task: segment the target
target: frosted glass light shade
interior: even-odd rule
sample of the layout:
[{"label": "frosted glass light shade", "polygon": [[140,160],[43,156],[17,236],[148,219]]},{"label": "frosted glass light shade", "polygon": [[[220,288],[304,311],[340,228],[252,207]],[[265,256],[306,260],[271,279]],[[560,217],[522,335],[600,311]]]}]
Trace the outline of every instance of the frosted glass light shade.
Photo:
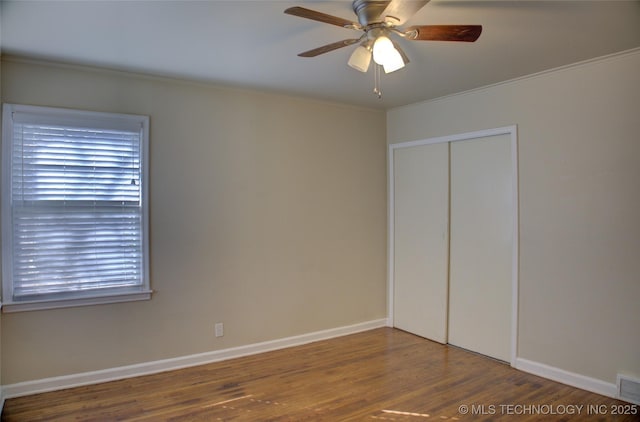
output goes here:
[{"label": "frosted glass light shade", "polygon": [[354,51],[350,57],[348,64],[351,67],[361,72],[366,73],[370,65],[372,55],[370,50],[364,46],[358,46]]},{"label": "frosted glass light shade", "polygon": [[376,40],[373,46],[373,58],[376,63],[383,66],[385,73],[390,73],[404,67],[405,65],[404,61],[401,55],[394,46],[391,40],[385,36],[379,36]]},{"label": "frosted glass light shade", "polygon": [[390,39],[383,35],[377,38],[374,43],[373,48],[373,58],[376,63],[383,66],[387,58],[395,49]]},{"label": "frosted glass light shade", "polygon": [[390,54],[383,66],[385,73],[390,73],[400,69],[404,67],[405,65],[404,61],[398,51],[394,49],[394,54]]}]

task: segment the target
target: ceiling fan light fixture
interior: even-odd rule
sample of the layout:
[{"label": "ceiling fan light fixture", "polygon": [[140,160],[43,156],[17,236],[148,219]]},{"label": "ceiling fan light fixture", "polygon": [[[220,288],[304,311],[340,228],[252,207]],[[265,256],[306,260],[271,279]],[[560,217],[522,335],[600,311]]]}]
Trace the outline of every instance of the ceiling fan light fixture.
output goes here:
[{"label": "ceiling fan light fixture", "polygon": [[404,67],[405,63],[401,56],[399,52],[395,51],[395,54],[391,54],[389,58],[387,58],[383,66],[385,73],[390,73],[400,69]]},{"label": "ceiling fan light fixture", "polygon": [[393,61],[387,62],[383,67],[386,73],[390,73],[394,71],[402,68],[407,65],[410,61],[408,57],[399,45],[394,42],[392,42],[398,54],[397,55],[393,54]]},{"label": "ceiling fan light fixture", "polygon": [[345,28],[365,32],[360,38],[352,38],[332,43],[298,54],[301,57],[314,57],[354,44],[361,43],[351,55],[348,62],[349,66],[363,73],[367,73],[372,57],[376,64],[374,68],[374,91],[381,99],[380,81],[381,67],[386,74],[396,71],[409,64],[409,59],[401,47],[393,42],[388,36],[394,34],[410,41],[437,41],[476,42],[482,31],[482,25],[416,25],[405,28],[401,27],[419,10],[430,1],[428,0],[352,0],[352,10],[358,18],[357,22],[302,7],[290,7],[285,10],[287,14]]},{"label": "ceiling fan light fixture", "polygon": [[376,63],[380,65],[384,64],[386,59],[392,52],[395,48],[393,44],[389,38],[383,35],[376,37],[373,46],[373,58]]},{"label": "ceiling fan light fixture", "polygon": [[388,37],[382,35],[377,37],[373,46],[373,58],[376,63],[383,66],[385,73],[390,73],[405,67],[405,62],[402,57],[402,56],[395,47],[393,43]]},{"label": "ceiling fan light fixture", "polygon": [[347,65],[361,72],[366,73],[370,65],[371,59],[372,54],[370,49],[363,45],[359,45],[354,51],[351,55]]}]

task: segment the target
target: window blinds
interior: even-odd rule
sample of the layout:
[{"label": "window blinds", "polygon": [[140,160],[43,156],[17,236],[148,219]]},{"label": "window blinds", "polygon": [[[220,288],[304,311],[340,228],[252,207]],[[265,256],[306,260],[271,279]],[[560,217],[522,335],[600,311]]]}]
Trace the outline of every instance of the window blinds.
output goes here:
[{"label": "window blinds", "polygon": [[51,116],[14,112],[11,154],[12,297],[14,301],[83,294],[97,295],[144,288],[143,221],[141,182],[143,173],[141,164],[142,128],[140,124],[84,119],[67,119]]}]

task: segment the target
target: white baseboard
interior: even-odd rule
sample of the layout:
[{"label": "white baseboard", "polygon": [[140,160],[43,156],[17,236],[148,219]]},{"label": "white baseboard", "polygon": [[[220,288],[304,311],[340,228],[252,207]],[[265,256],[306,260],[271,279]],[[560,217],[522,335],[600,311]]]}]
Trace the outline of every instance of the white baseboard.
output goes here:
[{"label": "white baseboard", "polygon": [[382,327],[388,326],[388,319],[380,319],[357,324],[320,331],[285,338],[226,349],[162,360],[148,362],[120,367],[24,382],[2,386],[3,399],[99,383],[168,371],[246,356],[343,336]]},{"label": "white baseboard", "polygon": [[574,387],[613,398],[618,398],[617,387],[615,383],[608,383],[604,381],[568,371],[540,363],[517,357],[515,367],[516,369],[536,375]]}]

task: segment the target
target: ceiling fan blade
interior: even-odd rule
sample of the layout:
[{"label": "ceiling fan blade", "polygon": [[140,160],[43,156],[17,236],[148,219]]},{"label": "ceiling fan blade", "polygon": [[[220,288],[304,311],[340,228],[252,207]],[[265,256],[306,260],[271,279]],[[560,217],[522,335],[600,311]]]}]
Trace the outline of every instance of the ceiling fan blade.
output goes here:
[{"label": "ceiling fan blade", "polygon": [[403,24],[417,12],[429,2],[429,0],[391,0],[390,2],[381,14],[381,17],[385,20],[390,17],[396,26]]},{"label": "ceiling fan blade", "polygon": [[354,44],[362,40],[360,39],[347,39],[341,41],[325,45],[302,53],[298,54],[298,56],[303,57],[314,57],[334,50]]},{"label": "ceiling fan blade", "polygon": [[291,15],[305,18],[342,27],[351,28],[355,29],[360,28],[360,25],[354,22],[338,17],[330,15],[324,13],[301,7],[295,6],[297,7],[291,7],[285,10],[283,13]]},{"label": "ceiling fan blade", "polygon": [[413,26],[406,28],[405,33],[407,39],[418,40],[443,41],[450,41],[473,42],[478,39],[482,31],[482,25],[422,25],[420,26]]}]

